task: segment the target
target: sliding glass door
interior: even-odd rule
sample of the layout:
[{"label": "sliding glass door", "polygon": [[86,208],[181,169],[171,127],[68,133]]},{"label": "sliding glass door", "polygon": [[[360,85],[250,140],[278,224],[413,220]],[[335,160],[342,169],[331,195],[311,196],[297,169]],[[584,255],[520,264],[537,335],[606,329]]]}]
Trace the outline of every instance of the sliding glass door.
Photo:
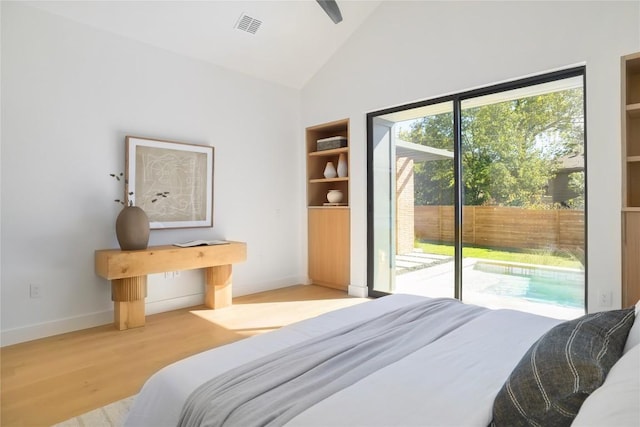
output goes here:
[{"label": "sliding glass door", "polygon": [[368,121],[369,288],[372,296],[401,292],[436,297],[456,297],[468,302],[491,307],[508,307],[565,318],[577,317],[585,312],[585,234],[584,69],[578,68],[535,78],[369,114]]}]

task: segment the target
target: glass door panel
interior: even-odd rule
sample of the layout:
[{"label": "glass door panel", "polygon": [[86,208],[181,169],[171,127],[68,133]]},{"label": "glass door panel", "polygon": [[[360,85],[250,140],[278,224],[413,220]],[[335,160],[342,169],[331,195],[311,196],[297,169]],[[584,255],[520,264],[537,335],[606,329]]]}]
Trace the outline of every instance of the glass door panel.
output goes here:
[{"label": "glass door panel", "polygon": [[368,280],[373,280],[373,290],[377,292],[392,293],[395,287],[394,264],[395,260],[392,251],[393,244],[395,240],[394,229],[390,224],[395,224],[394,206],[392,194],[394,186],[392,178],[395,164],[391,161],[392,139],[391,134],[393,124],[376,117],[373,124],[373,144],[371,148],[373,157],[372,168],[373,189],[374,189],[372,208],[373,228],[373,234],[369,249],[369,263],[374,276]]},{"label": "glass door panel", "polygon": [[585,230],[583,77],[579,76],[463,100],[461,104],[461,153],[463,192],[462,279],[462,299],[467,302],[494,308],[512,308],[562,318],[573,318],[584,314],[585,276],[584,272]]},{"label": "glass door panel", "polygon": [[369,259],[373,261],[373,291],[389,293],[408,293],[436,297],[454,297],[454,223],[453,102],[449,101],[378,116],[373,121],[372,157],[373,193],[372,207],[373,215],[373,249]]}]

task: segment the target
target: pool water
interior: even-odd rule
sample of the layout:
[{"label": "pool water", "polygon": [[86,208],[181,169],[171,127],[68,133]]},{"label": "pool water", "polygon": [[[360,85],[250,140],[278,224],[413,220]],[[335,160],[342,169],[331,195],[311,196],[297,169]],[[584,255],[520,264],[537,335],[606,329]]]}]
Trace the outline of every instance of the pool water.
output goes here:
[{"label": "pool water", "polygon": [[584,272],[578,270],[574,271],[546,269],[527,268],[522,271],[514,272],[513,268],[478,262],[473,269],[482,272],[483,279],[477,282],[481,285],[481,292],[501,296],[521,298],[530,301],[575,308],[584,308],[585,304],[584,298],[585,294]]}]

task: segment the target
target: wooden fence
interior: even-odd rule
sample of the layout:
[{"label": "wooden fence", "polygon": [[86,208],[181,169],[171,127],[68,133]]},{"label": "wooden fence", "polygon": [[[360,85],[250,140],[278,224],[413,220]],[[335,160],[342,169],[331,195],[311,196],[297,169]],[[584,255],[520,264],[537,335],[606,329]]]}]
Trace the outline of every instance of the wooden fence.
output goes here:
[{"label": "wooden fence", "polygon": [[[508,207],[480,206],[468,206],[463,208],[463,242],[467,244],[489,247],[525,249],[564,249],[584,247],[585,228],[584,211],[567,209],[557,210],[539,210]],[[415,206],[414,217],[415,235],[418,239],[451,243],[454,239],[454,219],[452,206]]]}]

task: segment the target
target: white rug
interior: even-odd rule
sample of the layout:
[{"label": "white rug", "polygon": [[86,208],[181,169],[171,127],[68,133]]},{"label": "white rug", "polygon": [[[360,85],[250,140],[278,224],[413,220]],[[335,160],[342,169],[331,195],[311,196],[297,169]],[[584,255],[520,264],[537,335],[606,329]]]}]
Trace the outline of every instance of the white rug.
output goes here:
[{"label": "white rug", "polygon": [[134,400],[135,396],[131,396],[102,407],[65,421],[52,427],[122,427],[125,417],[129,410]]}]

